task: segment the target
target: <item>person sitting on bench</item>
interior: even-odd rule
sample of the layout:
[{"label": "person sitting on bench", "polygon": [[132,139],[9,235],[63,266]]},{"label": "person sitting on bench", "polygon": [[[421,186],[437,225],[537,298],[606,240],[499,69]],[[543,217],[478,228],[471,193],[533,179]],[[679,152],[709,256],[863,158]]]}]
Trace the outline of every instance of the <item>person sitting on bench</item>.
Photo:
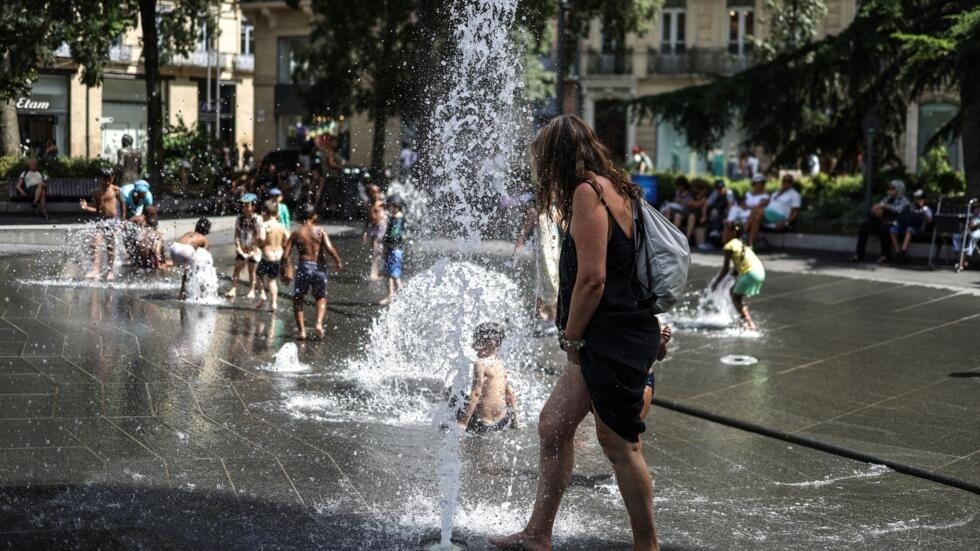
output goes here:
[{"label": "person sitting on bench", "polygon": [[749,217],[746,229],[749,233],[748,246],[753,246],[760,230],[763,226],[778,231],[784,231],[792,227],[800,211],[802,200],[800,193],[794,188],[795,180],[791,174],[785,174],[781,181],[781,189],[753,210]]}]

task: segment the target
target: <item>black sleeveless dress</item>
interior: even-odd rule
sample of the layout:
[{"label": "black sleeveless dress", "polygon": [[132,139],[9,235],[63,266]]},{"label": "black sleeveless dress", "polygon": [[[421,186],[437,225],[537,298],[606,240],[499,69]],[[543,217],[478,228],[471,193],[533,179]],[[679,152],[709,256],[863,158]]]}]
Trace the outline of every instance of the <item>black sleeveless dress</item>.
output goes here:
[{"label": "black sleeveless dress", "polygon": [[[626,235],[603,201],[613,227],[607,248],[605,287],[600,301],[583,335],[586,344],[580,353],[582,373],[591,397],[594,411],[610,428],[627,441],[638,442],[639,434],[645,431],[645,424],[639,417],[648,370],[656,360],[660,339],[660,328],[650,301],[642,302],[635,300],[630,292],[631,284],[635,290],[635,253],[633,240]],[[559,297],[556,325],[562,332],[567,324],[572,292],[577,274],[578,253],[570,232],[564,232],[559,263]]]}]

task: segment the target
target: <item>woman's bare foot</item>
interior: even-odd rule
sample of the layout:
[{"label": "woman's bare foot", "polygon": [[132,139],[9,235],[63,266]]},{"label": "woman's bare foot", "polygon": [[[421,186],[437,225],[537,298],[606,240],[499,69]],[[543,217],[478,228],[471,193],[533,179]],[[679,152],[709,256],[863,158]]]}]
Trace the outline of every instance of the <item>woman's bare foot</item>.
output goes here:
[{"label": "woman's bare foot", "polygon": [[299,331],[295,334],[294,339],[298,341],[302,341],[306,340],[306,335],[305,330],[300,330],[302,331]]},{"label": "woman's bare foot", "polygon": [[88,272],[85,276],[86,279],[94,280],[95,279],[99,279],[100,277],[100,272],[94,269],[92,271]]},{"label": "woman's bare foot", "polygon": [[387,298],[380,300],[377,304],[382,306],[386,306],[391,304],[391,299]]},{"label": "woman's bare foot", "polygon": [[551,547],[550,537],[542,541],[535,541],[523,532],[507,536],[495,537],[489,537],[489,542],[500,549],[512,551],[550,551]]},{"label": "woman's bare foot", "polygon": [[323,337],[325,333],[324,328],[321,326],[316,326],[314,329],[314,333],[317,338],[323,338]]},{"label": "woman's bare foot", "polygon": [[109,271],[106,276],[106,281],[109,282],[114,281],[115,279],[114,273],[111,271]]}]

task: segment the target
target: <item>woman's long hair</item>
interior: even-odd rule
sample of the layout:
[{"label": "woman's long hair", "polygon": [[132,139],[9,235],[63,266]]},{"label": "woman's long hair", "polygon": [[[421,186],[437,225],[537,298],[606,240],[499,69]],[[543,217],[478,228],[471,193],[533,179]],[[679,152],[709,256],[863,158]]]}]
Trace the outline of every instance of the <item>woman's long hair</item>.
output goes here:
[{"label": "woman's long hair", "polygon": [[594,131],[580,118],[574,115],[562,115],[553,119],[541,128],[531,147],[533,161],[538,182],[537,197],[539,212],[550,212],[552,206],[557,207],[560,220],[568,221],[572,211],[572,197],[577,186],[584,182],[592,182],[596,176],[603,176],[611,181],[617,193],[626,198],[636,200],[641,198],[640,188],[632,183],[628,175],[611,160],[608,149],[600,143]]}]

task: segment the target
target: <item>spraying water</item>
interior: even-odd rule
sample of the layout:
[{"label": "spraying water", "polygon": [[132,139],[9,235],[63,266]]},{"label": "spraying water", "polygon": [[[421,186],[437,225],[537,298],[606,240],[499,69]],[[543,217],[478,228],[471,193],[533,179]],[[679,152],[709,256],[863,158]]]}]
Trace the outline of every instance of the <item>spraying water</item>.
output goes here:
[{"label": "spraying water", "polygon": [[[434,111],[434,139],[428,146],[435,186],[432,219],[450,223],[439,231],[453,237],[461,248],[478,243],[493,228],[492,214],[511,185],[511,170],[522,165],[528,132],[520,120],[528,120],[527,113],[518,108],[518,96],[522,82],[517,53],[510,40],[517,0],[458,0],[453,9],[457,49],[453,58],[444,62],[449,89]],[[439,469],[442,514],[440,548],[449,549],[459,484],[459,455],[456,423],[449,419],[448,425],[455,428],[445,435]],[[459,345],[475,324],[485,320],[465,310],[464,303],[473,305],[494,288],[485,285],[491,281],[469,281],[465,278],[460,280],[460,304],[455,312],[447,312],[457,325],[442,334],[442,338]],[[458,346],[448,355],[446,368],[453,376],[452,394],[458,396],[465,392],[470,365],[463,359],[469,346]],[[503,311],[492,312],[498,318]],[[454,272],[459,277],[467,272]],[[453,413],[446,411],[444,419]]]},{"label": "spraying water", "polygon": [[285,373],[296,373],[309,370],[308,366],[300,362],[298,355],[298,347],[296,343],[290,342],[283,344],[279,351],[273,356],[274,362],[264,368],[270,371]]},{"label": "spraying water", "polygon": [[195,253],[194,263],[188,270],[188,276],[186,288],[188,302],[200,304],[218,304],[224,301],[218,297],[218,280],[212,256],[205,248],[198,248]]}]

